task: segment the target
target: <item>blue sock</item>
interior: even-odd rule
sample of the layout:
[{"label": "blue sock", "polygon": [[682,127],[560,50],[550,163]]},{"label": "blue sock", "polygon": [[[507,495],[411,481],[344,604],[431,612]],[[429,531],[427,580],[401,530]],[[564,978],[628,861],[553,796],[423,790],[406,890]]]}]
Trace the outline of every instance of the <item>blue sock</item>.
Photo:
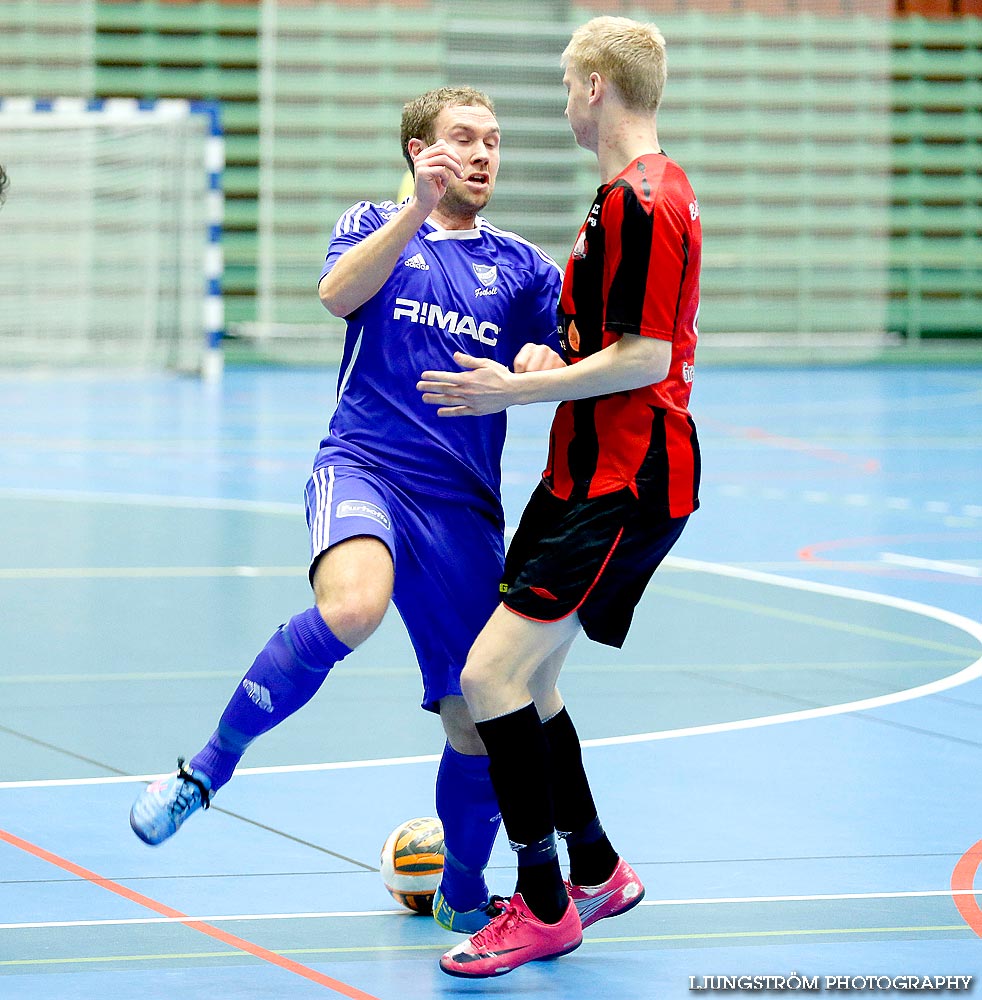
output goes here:
[{"label": "blue sock", "polygon": [[190,762],[191,770],[202,772],[210,778],[212,791],[216,791],[227,782],[248,746],[259,736],[273,728],[308,702],[318,690],[332,667],[352,650],[336,638],[321,616],[317,608],[313,607],[295,617],[277,630],[260,653],[234,693],[222,715],[218,726],[206,745]]},{"label": "blue sock", "polygon": [[486,902],[489,894],[484,874],[501,820],[496,797],[489,777],[487,757],[461,754],[446,743],[438,773],[436,788],[436,808],[444,828],[446,859],[440,890],[450,906],[457,911],[473,910]]}]

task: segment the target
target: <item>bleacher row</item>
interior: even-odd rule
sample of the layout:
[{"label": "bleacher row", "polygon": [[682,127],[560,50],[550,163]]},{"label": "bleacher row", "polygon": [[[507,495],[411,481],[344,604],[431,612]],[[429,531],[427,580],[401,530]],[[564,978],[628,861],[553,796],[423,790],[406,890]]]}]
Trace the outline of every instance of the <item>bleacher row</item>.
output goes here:
[{"label": "bleacher row", "polygon": [[[908,337],[982,335],[982,18],[726,14],[690,11],[655,17],[669,39],[671,76],[660,130],[663,145],[689,172],[700,196],[706,237],[706,330],[752,331],[872,330],[884,324]],[[596,181],[592,159],[571,147],[556,63],[571,26],[596,12],[590,5],[544,4],[538,17],[522,3],[451,16],[442,2],[268,5],[212,0],[105,0],[89,5],[94,19],[91,55],[79,45],[78,21],[87,5],[49,0],[17,0],[0,6],[0,86],[7,95],[49,96],[87,85],[96,96],[201,97],[221,100],[226,138],[225,294],[229,324],[320,322],[310,279],[337,214],[360,197],[393,197],[405,170],[396,140],[401,102],[443,82],[470,82],[493,93],[506,136],[505,163],[491,216],[563,257]],[[637,2],[616,11],[638,16]],[[79,73],[79,62],[91,59],[90,74]]]}]

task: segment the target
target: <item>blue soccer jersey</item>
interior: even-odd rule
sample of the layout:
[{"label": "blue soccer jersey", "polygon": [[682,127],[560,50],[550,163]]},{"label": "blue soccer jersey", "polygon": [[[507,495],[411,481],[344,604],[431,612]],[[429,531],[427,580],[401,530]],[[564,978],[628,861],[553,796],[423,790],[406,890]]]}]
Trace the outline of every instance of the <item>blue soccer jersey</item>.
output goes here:
[{"label": "blue soccer jersey", "polygon": [[[330,453],[314,463],[370,467],[421,492],[484,502],[500,512],[500,462],[506,426],[505,413],[465,419],[439,418],[435,407],[425,404],[415,385],[424,370],[458,370],[452,356],[456,350],[509,365],[525,343],[546,343],[558,352],[557,305],[562,276],[557,264],[532,244],[477,217],[475,229],[450,232],[427,220],[411,240],[380,291],[348,316],[338,387],[338,404],[321,447]],[[327,274],[344,252],[378,229],[399,210],[393,202],[360,202],[345,213],[334,228],[321,277]]]}]

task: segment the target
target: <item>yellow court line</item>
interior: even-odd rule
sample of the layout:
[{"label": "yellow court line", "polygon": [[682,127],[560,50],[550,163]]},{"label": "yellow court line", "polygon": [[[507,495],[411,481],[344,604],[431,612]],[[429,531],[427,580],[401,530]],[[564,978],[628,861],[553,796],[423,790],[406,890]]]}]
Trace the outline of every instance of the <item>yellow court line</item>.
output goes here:
[{"label": "yellow court line", "polygon": [[[917,669],[931,671],[944,670],[956,665],[958,661],[942,659],[872,661],[874,660],[828,662],[817,659],[810,662],[702,664],[680,663],[641,664],[623,663],[571,663],[564,666],[564,672],[583,674],[601,672],[605,674],[620,673],[634,674],[684,672],[688,674],[704,671],[726,674],[816,670],[880,670],[891,671]],[[118,683],[173,681],[238,680],[243,675],[240,666],[224,670],[180,671],[148,671],[113,673],[53,674],[18,674],[3,676],[3,683],[35,686],[41,684]],[[393,666],[358,666],[358,678],[402,676],[406,673],[404,663]]]},{"label": "yellow court line", "polygon": [[881,933],[956,932],[972,931],[965,924],[955,925],[933,925],[890,927],[765,930],[761,931],[710,932],[697,934],[661,935],[645,935],[625,937],[597,938],[589,939],[590,944],[640,943],[663,941],[688,941],[776,937],[865,935]]},{"label": "yellow court line", "polygon": [[[950,675],[898,691],[841,703],[746,719],[666,730],[584,740],[583,745],[590,748],[624,745],[715,734],[730,733],[767,726],[806,721],[878,709],[939,694],[982,678],[982,655],[973,662]],[[667,560],[675,568],[862,602],[926,617],[958,629],[982,645],[982,623],[951,611],[893,596],[765,573],[732,566],[670,556]],[[242,768],[240,774],[264,774],[431,762],[437,757],[425,756],[379,760],[264,768]],[[150,780],[160,775],[55,780],[38,782],[0,782],[0,788],[28,788],[59,785],[104,784]],[[977,655],[977,650],[972,651],[947,644],[940,644],[884,632],[880,634],[889,639],[963,655]],[[775,608],[732,601],[730,605],[775,616]],[[799,622],[812,620],[832,629],[842,629],[840,622],[786,615]],[[697,600],[706,601],[705,594],[694,594]]]},{"label": "yellow court line", "polygon": [[[206,959],[237,957],[242,958],[245,952],[231,951],[111,956],[90,956],[75,958],[24,959],[0,961],[0,967],[13,966],[35,966],[83,963],[91,964],[96,963],[164,961],[179,959]],[[353,946],[349,947],[274,950],[276,954],[283,956],[359,953],[425,951],[444,952],[448,945],[442,944]]]},{"label": "yellow court line", "polygon": [[[0,580],[139,579],[289,577],[306,572],[303,566],[237,566],[115,567],[26,567],[0,568]],[[977,650],[902,634],[778,608],[772,605],[709,595],[696,591],[650,583],[647,589],[651,592],[733,610],[747,612],[800,624],[817,626],[854,635],[955,654],[977,655]]]},{"label": "yellow court line", "polygon": [[[964,924],[893,927],[802,929],[626,936],[599,938],[584,938],[583,945],[592,945],[698,941],[716,940],[858,935],[900,933],[954,932],[972,934],[971,928]],[[241,957],[243,953],[238,951],[170,953],[114,956],[89,956],[74,958],[23,959],[0,961],[0,967],[14,967],[125,962],[140,962]],[[439,944],[354,946],[330,948],[307,948],[275,950],[276,954],[283,956],[298,956],[437,951],[445,951],[446,943]]]},{"label": "yellow court line", "polygon": [[618,661],[607,663],[567,663],[563,668],[563,673],[658,673],[710,671],[714,673],[736,673],[812,671],[820,668],[824,671],[877,670],[921,669],[926,670],[948,669],[960,663],[963,655],[968,650],[959,650],[943,658],[939,657],[927,659],[892,659],[880,661],[869,659],[828,662],[828,658],[816,656],[815,660],[805,661],[690,663],[625,663]]}]

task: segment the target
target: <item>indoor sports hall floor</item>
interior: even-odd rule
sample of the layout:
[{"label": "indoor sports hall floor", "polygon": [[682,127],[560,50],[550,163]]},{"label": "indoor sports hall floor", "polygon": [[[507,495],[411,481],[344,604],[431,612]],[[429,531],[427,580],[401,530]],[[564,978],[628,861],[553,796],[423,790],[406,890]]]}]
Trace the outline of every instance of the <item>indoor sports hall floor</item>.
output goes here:
[{"label": "indoor sports hall floor", "polygon": [[[397,617],[337,669],[311,706],[257,744],[210,812],[195,816],[172,842],[150,850],[129,831],[127,812],[142,783],[200,747],[245,668],[277,624],[308,605],[302,487],[332,404],[333,371],[230,370],[218,388],[190,378],[0,373],[0,990],[2,1000],[156,1000],[498,997],[630,1000],[691,997],[710,976],[982,976],[982,875],[982,482],[982,367],[718,368],[703,362],[692,395],[704,449],[703,507],[647,593],[626,648],[618,652],[578,640],[563,680],[607,830],[647,883],[645,902],[627,915],[592,927],[578,952],[489,981],[463,982],[440,974],[436,959],[455,940],[429,920],[398,910],[375,870],[382,840],[402,820],[432,813],[439,721],[419,711],[417,670]],[[550,406],[514,411],[505,468],[505,506],[513,525],[542,465]],[[493,855],[493,889],[512,889],[512,857],[502,837]]]}]

